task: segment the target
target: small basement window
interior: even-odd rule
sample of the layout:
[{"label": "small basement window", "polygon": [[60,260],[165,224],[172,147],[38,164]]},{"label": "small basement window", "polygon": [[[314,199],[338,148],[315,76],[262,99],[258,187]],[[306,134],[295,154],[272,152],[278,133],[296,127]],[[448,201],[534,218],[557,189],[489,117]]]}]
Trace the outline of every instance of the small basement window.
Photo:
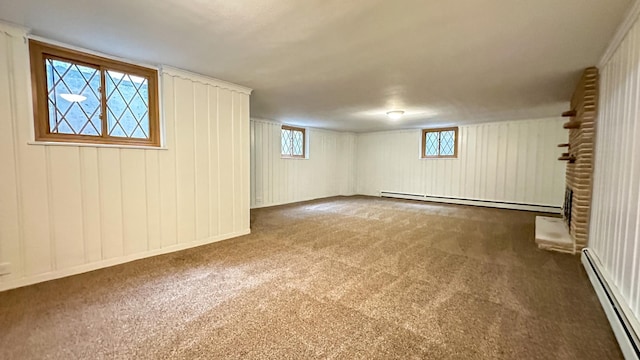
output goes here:
[{"label": "small basement window", "polygon": [[152,146],[160,146],[159,112],[158,107],[158,74],[156,70],[60,47],[37,41],[29,40],[35,124],[35,140],[42,141]]},{"label": "small basement window", "polygon": [[422,158],[457,158],[458,132],[458,127],[450,127],[452,128],[422,129]]},{"label": "small basement window", "polygon": [[304,128],[293,127],[285,125],[283,125],[281,129],[281,153],[282,157],[287,158],[306,158],[306,132]]}]

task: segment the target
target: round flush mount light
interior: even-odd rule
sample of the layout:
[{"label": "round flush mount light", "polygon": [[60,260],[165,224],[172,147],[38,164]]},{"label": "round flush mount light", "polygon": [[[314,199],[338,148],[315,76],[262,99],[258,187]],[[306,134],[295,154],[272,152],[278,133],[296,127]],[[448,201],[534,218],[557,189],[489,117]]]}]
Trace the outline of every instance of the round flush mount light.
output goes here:
[{"label": "round flush mount light", "polygon": [[60,95],[63,99],[68,101],[71,102],[81,102],[86,100],[87,99],[86,96],[81,95],[77,94],[60,94]]},{"label": "round flush mount light", "polygon": [[405,112],[401,110],[395,110],[387,112],[387,116],[391,119],[393,120],[397,120],[401,118]]}]

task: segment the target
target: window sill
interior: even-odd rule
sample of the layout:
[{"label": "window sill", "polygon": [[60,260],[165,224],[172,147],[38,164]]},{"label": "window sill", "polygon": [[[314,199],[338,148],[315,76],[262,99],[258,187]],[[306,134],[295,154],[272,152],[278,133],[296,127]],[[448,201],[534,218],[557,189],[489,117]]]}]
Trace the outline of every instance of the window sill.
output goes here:
[{"label": "window sill", "polygon": [[281,159],[292,160],[307,160],[310,158],[306,157],[293,157],[285,156],[281,156]]},{"label": "window sill", "polygon": [[51,146],[57,146],[80,147],[107,148],[135,149],[148,150],[168,150],[168,148],[163,146],[159,147],[152,146],[138,145],[112,144],[86,143],[63,142],[45,141],[31,141],[27,142],[28,145]]},{"label": "window sill", "polygon": [[420,160],[457,160],[460,158],[458,157],[419,157]]}]

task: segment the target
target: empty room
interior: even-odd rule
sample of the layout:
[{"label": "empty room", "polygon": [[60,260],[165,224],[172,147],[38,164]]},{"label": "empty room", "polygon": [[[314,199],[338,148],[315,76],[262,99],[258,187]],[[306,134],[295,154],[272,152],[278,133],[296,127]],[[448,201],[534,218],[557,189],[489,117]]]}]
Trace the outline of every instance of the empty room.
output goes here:
[{"label": "empty room", "polygon": [[293,1],[151,0],[126,1],[0,0],[0,359],[640,359],[640,141],[640,0]]}]

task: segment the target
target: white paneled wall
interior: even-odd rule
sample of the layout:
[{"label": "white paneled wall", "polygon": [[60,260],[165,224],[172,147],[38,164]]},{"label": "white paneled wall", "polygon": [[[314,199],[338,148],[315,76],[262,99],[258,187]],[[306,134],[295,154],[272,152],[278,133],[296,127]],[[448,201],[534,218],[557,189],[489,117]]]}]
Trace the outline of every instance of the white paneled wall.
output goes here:
[{"label": "white paneled wall", "polygon": [[421,130],[409,130],[358,134],[357,139],[357,194],[379,195],[380,190],[424,195],[554,206],[560,206],[563,200],[565,163],[557,160],[562,151],[556,145],[567,141],[567,133],[562,128],[563,119],[559,118],[542,119],[468,125],[459,127],[458,159],[420,159]]},{"label": "white paneled wall", "polygon": [[623,308],[630,311],[637,321],[640,317],[640,119],[640,23],[636,22],[605,66],[601,67],[600,92],[600,101],[597,127],[593,193],[590,227],[589,246],[604,267],[603,272],[621,297],[618,301],[623,303]]},{"label": "white paneled wall", "polygon": [[11,274],[0,277],[0,290],[90,270],[156,254],[173,251],[249,233],[249,89],[173,69],[166,69],[162,75],[162,98],[166,149],[148,149],[28,144],[33,140],[28,51],[24,31],[1,25],[0,30],[0,170],[0,263],[9,263]]},{"label": "white paneled wall", "polygon": [[251,119],[251,207],[262,207],[339,195],[354,195],[355,163],[355,135],[350,133],[336,132],[311,128],[307,129],[308,143],[308,159],[281,159],[281,124],[265,120]]}]

